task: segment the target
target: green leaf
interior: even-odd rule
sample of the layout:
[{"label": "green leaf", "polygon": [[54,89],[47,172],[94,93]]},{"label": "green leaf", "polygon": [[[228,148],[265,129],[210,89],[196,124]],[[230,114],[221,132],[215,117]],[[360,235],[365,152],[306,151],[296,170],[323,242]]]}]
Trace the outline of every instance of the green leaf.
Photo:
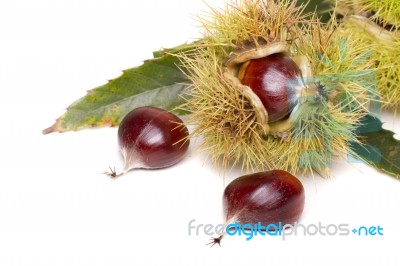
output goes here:
[{"label": "green leaf", "polygon": [[382,123],[379,119],[372,116],[367,116],[362,126],[359,128],[357,133],[362,144],[354,143],[351,144],[352,150],[363,160],[377,169],[395,177],[400,179],[400,141],[394,138],[395,133],[391,131],[382,128]]},{"label": "green leaf", "polygon": [[178,58],[169,54],[160,55],[158,58],[146,61],[141,66],[123,71],[122,75],[102,86],[96,88],[90,91],[86,95],[69,106],[65,114],[56,120],[55,124],[47,129],[43,130],[43,134],[55,132],[64,132],[74,130],[78,130],[89,127],[106,126],[116,126],[129,111],[137,107],[149,105],[162,108],[170,111],[174,110],[178,114],[183,114],[173,109],[184,101],[180,96],[188,86],[183,84],[189,82],[186,76],[178,66],[180,62]]}]

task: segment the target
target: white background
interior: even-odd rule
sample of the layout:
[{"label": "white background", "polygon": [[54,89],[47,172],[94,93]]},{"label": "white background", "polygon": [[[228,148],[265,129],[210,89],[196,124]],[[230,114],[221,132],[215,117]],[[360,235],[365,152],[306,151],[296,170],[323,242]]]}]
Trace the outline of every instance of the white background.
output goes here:
[{"label": "white background", "polygon": [[[346,223],[352,226],[380,226],[384,228],[384,236],[357,237],[352,235],[345,237],[292,237],[285,241],[270,237],[258,237],[248,242],[242,237],[227,237],[220,247],[207,247],[208,236],[188,236],[188,222],[219,224],[223,222],[221,201],[224,184],[218,171],[205,162],[205,156],[196,151],[196,143],[192,144],[188,157],[180,164],[167,169],[154,171],[136,170],[114,181],[101,174],[111,164],[121,169],[123,163],[117,148],[116,127],[42,136],[41,130],[52,124],[70,103],[84,95],[86,91],[120,75],[121,70],[135,66],[152,56],[151,52],[162,47],[171,47],[201,36],[192,15],[208,10],[201,0],[176,0],[172,1],[152,0],[141,1],[125,0],[57,0],[0,0],[0,166],[0,265],[113,265],[376,265],[400,265],[398,254],[399,229],[400,181],[379,173],[364,164],[335,163],[332,179],[301,177],[306,193],[306,203],[301,222],[305,224],[317,223],[332,224]],[[400,133],[400,120],[384,113],[385,126]],[[227,181],[242,174],[236,170],[228,173]],[[222,0],[207,1],[212,6],[222,5]]]}]

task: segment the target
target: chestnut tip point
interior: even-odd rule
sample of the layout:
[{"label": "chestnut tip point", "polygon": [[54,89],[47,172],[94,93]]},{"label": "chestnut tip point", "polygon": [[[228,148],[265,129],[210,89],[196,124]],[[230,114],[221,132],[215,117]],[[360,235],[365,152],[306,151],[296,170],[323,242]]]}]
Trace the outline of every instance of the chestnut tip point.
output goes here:
[{"label": "chestnut tip point", "polygon": [[216,238],[212,237],[214,238],[210,238],[211,241],[205,245],[210,245],[210,247],[212,247],[217,244],[221,247],[221,243],[220,245],[223,235],[220,236]]},{"label": "chestnut tip point", "polygon": [[122,172],[118,174],[117,173],[115,170],[115,166],[114,168],[109,167],[110,171],[111,172],[104,172],[102,173],[108,176],[113,179],[115,179],[120,176],[124,174],[124,172]]}]

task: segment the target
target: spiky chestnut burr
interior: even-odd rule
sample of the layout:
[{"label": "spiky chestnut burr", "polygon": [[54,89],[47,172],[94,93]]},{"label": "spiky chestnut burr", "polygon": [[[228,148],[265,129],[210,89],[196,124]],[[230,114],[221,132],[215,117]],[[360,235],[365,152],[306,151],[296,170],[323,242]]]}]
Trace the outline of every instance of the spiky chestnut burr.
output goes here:
[{"label": "spiky chestnut burr", "polygon": [[[364,58],[362,47],[357,44],[339,39],[334,34],[334,26],[324,27],[314,20],[307,22],[295,6],[295,2],[287,1],[253,1],[234,1],[224,10],[211,10],[212,19],[203,22],[206,34],[198,50],[189,56],[181,57],[193,85],[193,89],[189,91],[188,101],[183,107],[192,113],[188,123],[196,126],[192,135],[201,135],[203,142],[202,149],[208,152],[215,163],[222,163],[224,170],[228,165],[241,163],[242,167],[253,170],[266,168],[288,170],[294,173],[315,169],[328,169],[333,156],[342,155],[349,151],[348,142],[356,140],[353,131],[357,126],[357,122],[366,114],[370,100],[370,88],[357,82],[357,76],[370,74],[356,71],[367,69],[371,66]],[[283,86],[279,90],[286,106],[281,109],[288,113],[270,120],[270,114],[257,92],[250,83],[246,85],[246,68],[253,62],[281,56],[290,68],[299,70],[292,71],[294,77],[282,75],[281,85],[295,80],[290,92]],[[294,106],[286,110],[290,95],[295,95]]]},{"label": "spiky chestnut burr", "polygon": [[335,12],[344,16],[344,20],[337,32],[343,36],[352,36],[365,46],[370,46],[369,48],[372,52],[371,60],[376,62],[376,70],[378,87],[380,94],[382,107],[393,110],[397,114],[400,109],[400,27],[400,2],[397,0],[338,0],[337,3],[332,0],[332,6],[336,5]]}]

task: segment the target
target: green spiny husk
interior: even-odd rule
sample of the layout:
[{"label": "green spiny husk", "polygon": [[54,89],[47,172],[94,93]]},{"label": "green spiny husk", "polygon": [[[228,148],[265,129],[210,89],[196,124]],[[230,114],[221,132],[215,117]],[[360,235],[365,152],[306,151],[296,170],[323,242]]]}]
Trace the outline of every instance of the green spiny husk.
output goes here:
[{"label": "green spiny husk", "polygon": [[346,15],[343,23],[339,30],[339,34],[346,36],[350,35],[363,46],[369,46],[372,53],[371,58],[376,63],[378,88],[380,93],[382,106],[385,109],[390,109],[397,113],[400,109],[400,27],[400,1],[396,0],[386,0],[380,1],[374,0],[338,0],[336,12]]},{"label": "green spiny husk", "polygon": [[[201,149],[210,155],[212,161],[217,164],[221,163],[224,170],[230,165],[240,164],[243,168],[254,171],[266,168],[288,170],[294,173],[320,169],[328,171],[334,156],[345,156],[352,151],[348,147],[348,142],[357,141],[354,132],[359,122],[368,111],[368,107],[374,97],[374,86],[364,80],[368,77],[374,76],[368,56],[364,51],[368,49],[353,42],[347,42],[339,38],[335,33],[335,22],[325,27],[312,18],[307,22],[296,7],[289,1],[264,1],[251,0],[249,1],[233,1],[222,11],[212,10],[210,19],[202,20],[205,31],[204,43],[192,55],[182,55],[183,65],[188,69],[192,87],[188,94],[187,102],[182,108],[192,113],[188,123],[196,126],[191,136],[201,136],[203,141]],[[291,131],[283,138],[263,133],[263,124],[259,121],[255,109],[250,100],[224,75],[225,63],[229,57],[247,49],[271,45],[277,42],[286,42],[289,48],[288,52],[291,56],[304,55],[308,58],[310,66],[314,73],[313,77],[303,77],[308,85],[304,90],[297,106],[290,116]],[[286,28],[280,27],[291,24]],[[277,30],[268,31],[268,28]]]},{"label": "green spiny husk", "polygon": [[369,17],[371,20],[376,22],[387,28],[395,31],[400,29],[400,1],[396,0],[334,0],[336,7],[336,11],[343,15],[361,15]]},{"label": "green spiny husk", "polygon": [[225,9],[218,9],[210,7],[209,15],[198,18],[204,29],[204,42],[206,46],[212,46],[222,48],[222,54],[218,56],[227,56],[230,52],[264,45],[270,43],[282,41],[292,42],[298,39],[303,34],[299,24],[306,23],[310,14],[304,14],[305,5],[296,6],[296,1],[284,0],[280,1],[252,0],[230,0],[225,5]]}]

